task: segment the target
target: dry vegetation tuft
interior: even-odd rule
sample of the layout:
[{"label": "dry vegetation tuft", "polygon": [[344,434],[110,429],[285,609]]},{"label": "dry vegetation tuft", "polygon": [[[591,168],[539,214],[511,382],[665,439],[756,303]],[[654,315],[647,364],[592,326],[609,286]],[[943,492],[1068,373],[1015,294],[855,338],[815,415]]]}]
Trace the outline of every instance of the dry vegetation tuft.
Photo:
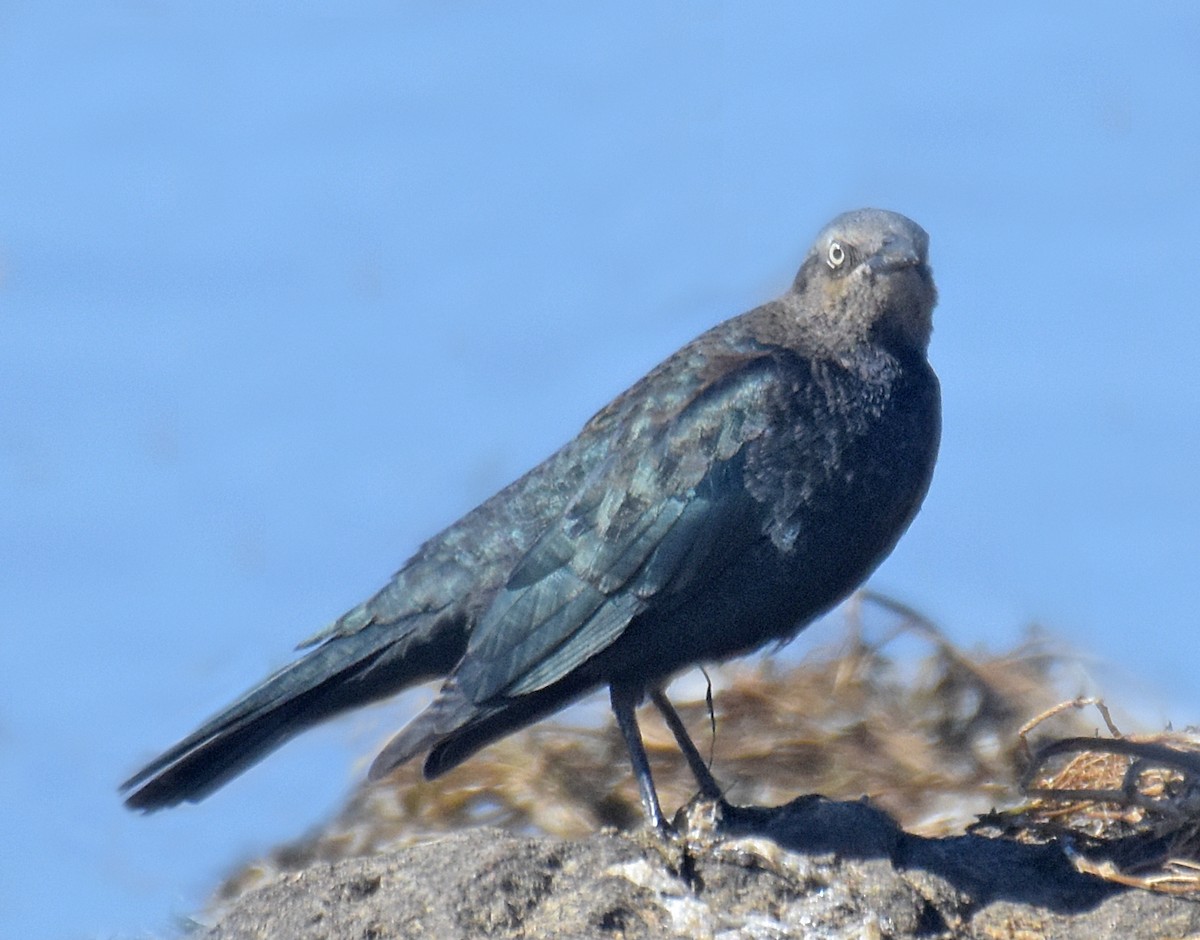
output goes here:
[{"label": "dry vegetation tuft", "polygon": [[1028,842],[1055,841],[1064,847],[1078,869],[1123,884],[1166,893],[1193,894],[1200,892],[1200,737],[1193,731],[1123,735],[1112,720],[1102,700],[1081,698],[1064,702],[1033,719],[1019,732],[1023,745],[1031,731],[1047,719],[1068,710],[1094,706],[1102,717],[1109,736],[1052,738],[1033,752],[1026,744],[1027,764],[1021,783],[1028,800],[1003,812],[985,815],[971,829],[978,832],[993,831]]}]

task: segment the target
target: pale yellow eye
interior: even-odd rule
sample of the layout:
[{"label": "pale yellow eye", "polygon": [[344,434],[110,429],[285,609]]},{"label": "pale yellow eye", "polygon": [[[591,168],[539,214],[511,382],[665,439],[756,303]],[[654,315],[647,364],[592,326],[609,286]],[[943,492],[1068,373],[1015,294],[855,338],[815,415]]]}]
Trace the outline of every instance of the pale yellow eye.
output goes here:
[{"label": "pale yellow eye", "polygon": [[841,266],[844,262],[846,258],[846,251],[839,242],[835,241],[830,243],[827,254],[827,263],[831,269],[835,269]]}]

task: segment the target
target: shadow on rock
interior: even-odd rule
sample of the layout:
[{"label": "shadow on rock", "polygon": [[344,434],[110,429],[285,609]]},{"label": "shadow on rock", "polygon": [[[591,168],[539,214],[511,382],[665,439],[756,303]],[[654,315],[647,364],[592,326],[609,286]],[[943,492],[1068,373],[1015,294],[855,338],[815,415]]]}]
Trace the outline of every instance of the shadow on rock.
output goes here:
[{"label": "shadow on rock", "polygon": [[920,870],[940,878],[981,905],[1000,900],[1043,907],[1058,913],[1077,913],[1091,909],[1123,887],[1077,871],[1058,846],[1029,844],[974,835],[928,838],[907,833],[886,813],[865,801],[836,801],[812,794],[775,808],[725,807],[720,831],[731,838],[754,836],[768,838],[791,852],[809,855],[830,853],[844,860],[884,859],[900,870]]}]

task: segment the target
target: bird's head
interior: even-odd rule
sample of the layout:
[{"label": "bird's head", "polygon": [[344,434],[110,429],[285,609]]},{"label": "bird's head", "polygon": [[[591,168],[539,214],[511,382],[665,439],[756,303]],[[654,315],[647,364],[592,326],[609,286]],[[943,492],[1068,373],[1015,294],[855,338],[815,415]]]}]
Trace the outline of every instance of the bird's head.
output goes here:
[{"label": "bird's head", "polygon": [[899,213],[876,209],[863,209],[840,214],[822,229],[796,277],[792,297],[799,302],[798,316],[814,340],[832,347],[843,347],[871,340],[924,353],[932,330],[932,313],[937,294],[928,263],[928,235],[919,225]]}]

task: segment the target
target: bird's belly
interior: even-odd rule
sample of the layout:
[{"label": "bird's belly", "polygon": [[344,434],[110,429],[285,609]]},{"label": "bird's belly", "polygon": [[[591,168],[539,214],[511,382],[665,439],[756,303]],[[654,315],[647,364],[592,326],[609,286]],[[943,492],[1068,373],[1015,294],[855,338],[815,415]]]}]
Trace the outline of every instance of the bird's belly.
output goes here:
[{"label": "bird's belly", "polygon": [[[816,520],[808,513],[805,528],[794,543],[782,548],[765,533],[725,558],[722,566],[709,569],[698,579],[703,585],[658,598],[631,623],[623,635],[594,661],[603,682],[613,677],[653,684],[696,663],[715,662],[750,652],[768,643],[789,640],[810,622],[839,603],[865,579],[892,548],[918,504],[924,487],[894,488],[887,499],[871,499],[860,492],[844,492],[841,499],[825,503],[832,511]],[[862,515],[869,513],[877,524],[863,526]]]}]

